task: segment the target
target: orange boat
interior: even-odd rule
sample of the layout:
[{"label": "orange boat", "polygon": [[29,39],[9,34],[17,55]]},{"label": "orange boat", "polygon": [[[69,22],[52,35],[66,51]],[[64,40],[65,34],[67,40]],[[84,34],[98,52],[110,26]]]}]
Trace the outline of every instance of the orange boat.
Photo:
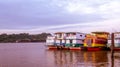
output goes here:
[{"label": "orange boat", "polygon": [[87,34],[85,39],[84,42],[84,47],[86,47],[88,51],[96,51],[103,50],[107,50],[107,41],[109,33],[107,32],[92,32],[92,34]]}]

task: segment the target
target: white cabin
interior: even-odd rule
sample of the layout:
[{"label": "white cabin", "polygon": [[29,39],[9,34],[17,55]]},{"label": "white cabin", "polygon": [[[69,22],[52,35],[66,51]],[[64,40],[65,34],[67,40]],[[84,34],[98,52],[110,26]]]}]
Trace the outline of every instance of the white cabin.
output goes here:
[{"label": "white cabin", "polygon": [[69,32],[67,33],[66,34],[66,43],[74,43],[72,44],[81,43],[81,45],[84,41],[86,34],[81,33],[77,32]]},{"label": "white cabin", "polygon": [[[114,46],[116,47],[120,47],[120,39],[115,39],[114,42],[115,43]],[[108,40],[108,44],[107,44],[109,48],[111,45],[111,40]]]},{"label": "white cabin", "polygon": [[[115,42],[114,46],[116,47],[120,47],[120,32],[116,32],[115,34],[114,32],[114,44]],[[110,34],[108,41],[108,44],[107,44],[109,48],[111,45],[111,36]]]},{"label": "white cabin", "polygon": [[77,44],[77,43],[82,44],[84,43],[84,40],[80,40],[74,39],[73,40],[69,39],[71,40],[66,40],[66,43]]},{"label": "white cabin", "polygon": [[65,43],[66,35],[64,32],[56,32],[55,35],[55,45],[59,46],[64,45],[65,45],[66,41]]},{"label": "white cabin", "polygon": [[66,39],[85,39],[86,34],[77,32],[70,32],[66,33]]},{"label": "white cabin", "polygon": [[56,32],[55,35],[56,39],[65,39],[65,35],[66,36],[64,32]]},{"label": "white cabin", "polygon": [[70,32],[66,33],[66,46],[70,47],[71,46],[78,46],[78,47],[82,45],[83,45],[85,37],[86,37],[86,34],[81,33],[77,32]]},{"label": "white cabin", "polygon": [[55,36],[47,36],[46,43],[46,45],[54,45],[55,41]]}]

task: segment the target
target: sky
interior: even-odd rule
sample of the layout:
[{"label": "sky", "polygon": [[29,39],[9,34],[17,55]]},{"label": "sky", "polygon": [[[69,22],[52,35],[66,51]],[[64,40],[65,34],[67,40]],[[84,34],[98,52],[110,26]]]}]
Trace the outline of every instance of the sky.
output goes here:
[{"label": "sky", "polygon": [[16,33],[25,33],[38,34],[42,32],[46,32],[50,33],[57,32],[80,32],[87,33],[95,31],[99,31],[116,32],[120,32],[120,0],[0,0],[0,33],[9,33],[7,34]]}]

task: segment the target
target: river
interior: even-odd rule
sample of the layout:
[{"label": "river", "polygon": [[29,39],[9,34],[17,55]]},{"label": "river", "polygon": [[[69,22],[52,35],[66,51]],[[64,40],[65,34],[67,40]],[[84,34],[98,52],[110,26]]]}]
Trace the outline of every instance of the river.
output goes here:
[{"label": "river", "polygon": [[45,46],[45,43],[0,43],[0,67],[119,67],[120,65],[120,52],[118,51],[114,53],[114,60],[111,60],[111,55],[110,51],[77,51],[61,50],[47,50]]}]

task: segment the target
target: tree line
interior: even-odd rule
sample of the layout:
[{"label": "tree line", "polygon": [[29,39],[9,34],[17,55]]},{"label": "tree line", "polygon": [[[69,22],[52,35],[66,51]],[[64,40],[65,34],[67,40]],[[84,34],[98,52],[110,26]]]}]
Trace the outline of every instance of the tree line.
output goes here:
[{"label": "tree line", "polygon": [[36,34],[22,33],[18,34],[9,34],[3,33],[5,34],[0,34],[0,43],[4,43],[13,42],[45,42],[46,39],[48,35],[52,35],[50,33],[46,33]]}]

